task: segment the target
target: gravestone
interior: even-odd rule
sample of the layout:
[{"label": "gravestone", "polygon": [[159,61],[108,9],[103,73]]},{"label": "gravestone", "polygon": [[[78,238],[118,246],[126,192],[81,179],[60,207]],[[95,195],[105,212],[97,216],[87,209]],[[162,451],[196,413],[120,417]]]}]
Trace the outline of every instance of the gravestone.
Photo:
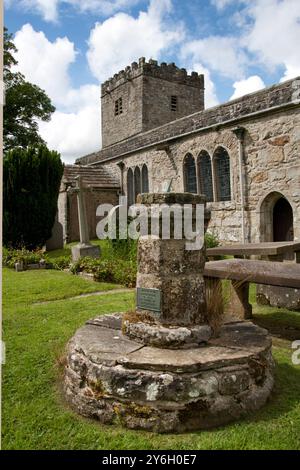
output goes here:
[{"label": "gravestone", "polygon": [[78,215],[80,238],[80,243],[71,248],[72,254],[72,259],[74,262],[78,260],[83,257],[100,258],[100,247],[91,244],[89,238],[89,232],[87,220],[87,216],[84,197],[85,189],[83,186],[81,175],[76,178],[76,188],[72,190],[77,196],[78,211]]},{"label": "gravestone", "polygon": [[[69,342],[67,349],[67,363],[64,384],[66,398],[76,411],[85,416],[95,418],[106,424],[118,423],[132,429],[141,429],[157,432],[182,432],[190,430],[205,429],[225,424],[238,419],[262,407],[270,395],[274,383],[273,374],[274,363],[271,352],[271,340],[267,331],[248,321],[236,321],[222,325],[218,335],[213,334],[212,320],[207,311],[203,274],[205,262],[205,247],[198,246],[196,250],[186,251],[186,240],[173,238],[171,229],[171,238],[163,240],[161,236],[141,236],[138,245],[137,302],[134,311],[101,316],[88,321]],[[150,207],[154,204],[203,204],[204,197],[190,194],[165,193],[140,195],[137,201]]]},{"label": "gravestone", "polygon": [[63,233],[63,229],[62,225],[58,220],[58,214],[56,214],[55,221],[52,230],[51,238],[46,241],[46,246],[45,244],[46,251],[51,251],[61,249],[65,248],[64,247]]}]

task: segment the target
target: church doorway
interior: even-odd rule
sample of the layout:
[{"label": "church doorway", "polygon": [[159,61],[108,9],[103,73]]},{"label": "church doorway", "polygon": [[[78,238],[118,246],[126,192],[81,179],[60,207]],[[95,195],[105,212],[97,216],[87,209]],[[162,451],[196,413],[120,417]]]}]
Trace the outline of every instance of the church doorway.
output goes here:
[{"label": "church doorway", "polygon": [[273,210],[273,242],[280,241],[294,241],[293,220],[293,211],[291,206],[287,200],[282,197],[276,203]]},{"label": "church doorway", "polygon": [[290,204],[283,194],[276,192],[271,192],[264,200],[261,206],[260,213],[260,241],[265,242],[292,241],[294,240],[294,225],[293,210]]}]

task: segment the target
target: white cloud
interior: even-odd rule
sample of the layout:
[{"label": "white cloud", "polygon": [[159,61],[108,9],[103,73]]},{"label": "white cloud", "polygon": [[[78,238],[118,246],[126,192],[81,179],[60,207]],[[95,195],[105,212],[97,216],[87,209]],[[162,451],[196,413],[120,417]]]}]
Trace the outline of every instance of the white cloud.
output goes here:
[{"label": "white cloud", "polygon": [[184,38],[184,34],[182,25],[177,23],[175,26],[169,28],[165,20],[165,15],[171,11],[171,0],[151,0],[148,11],[139,13],[137,19],[125,13],[119,13],[112,17],[101,23],[97,23],[91,32],[89,40],[89,50],[87,54],[88,60],[92,73],[101,81],[106,79],[138,58],[142,56],[149,58],[159,59],[163,50],[165,53]]},{"label": "white cloud", "polygon": [[17,7],[18,9],[27,11],[34,12],[42,16],[46,21],[53,22],[57,21],[58,14],[57,9],[58,4],[60,0],[4,0],[7,8],[13,7]]},{"label": "white cloud", "polygon": [[191,71],[195,71],[199,73],[200,74],[204,74],[205,82],[205,108],[208,108],[213,107],[219,104],[219,101],[217,97],[215,85],[212,80],[210,75],[210,71],[199,63],[194,63]]},{"label": "white cloud", "polygon": [[300,75],[300,51],[299,47],[300,41],[300,4],[299,0],[254,0],[247,10],[247,14],[251,17],[253,24],[249,33],[245,37],[243,42],[249,51],[256,54],[261,64],[268,67],[273,70],[280,66],[284,66],[286,70],[284,76],[285,79],[293,76]]},{"label": "white cloud", "polygon": [[235,90],[233,94],[230,99],[232,100],[238,98],[247,94],[255,92],[264,88],[265,88],[265,85],[263,81],[259,76],[255,75],[243,80],[238,81],[233,84],[233,87]]},{"label": "white cloud", "polygon": [[59,18],[59,9],[61,5],[66,4],[70,5],[80,12],[89,12],[96,13],[100,15],[110,15],[117,11],[125,10],[139,3],[142,0],[5,0],[5,6],[8,8],[14,7],[23,10],[39,14],[46,21],[53,22],[57,22]]},{"label": "white cloud", "polygon": [[[277,72],[283,66],[285,70],[282,80],[290,79],[300,75],[300,0],[211,0],[212,4],[220,11],[229,6],[234,5],[236,10],[232,17],[238,32],[235,37],[221,37],[205,38],[186,45],[185,50],[210,68],[231,78],[238,79],[238,72],[242,72],[241,77],[242,79],[249,67],[257,65],[269,72]],[[222,65],[222,56],[224,61]]]},{"label": "white cloud", "polygon": [[26,77],[30,81],[38,85],[45,90],[55,103],[59,105],[65,103],[65,96],[70,88],[69,66],[76,60],[76,54],[74,44],[67,38],[58,38],[53,42],[49,41],[43,32],[38,32],[34,30],[30,24],[26,24],[16,33],[14,41],[18,51],[15,55],[18,62],[18,68]]},{"label": "white cloud", "polygon": [[89,85],[76,90],[71,90],[69,94],[69,103],[70,109],[72,108],[72,99],[70,99],[71,94],[73,97],[74,112],[66,112],[56,111],[49,123],[41,122],[39,127],[41,135],[48,144],[49,147],[55,149],[62,154],[64,161],[71,163],[78,157],[85,155],[97,150],[101,147],[101,123],[100,100],[99,87],[95,85]]},{"label": "white cloud", "polygon": [[75,45],[66,38],[58,38],[52,42],[48,40],[44,33],[35,31],[28,23],[16,34],[15,41],[18,51],[16,57],[19,63],[17,67],[29,81],[38,85],[46,91],[58,109],[52,116],[51,122],[39,122],[41,135],[47,143],[50,148],[55,149],[62,153],[64,161],[73,162],[75,158],[99,149],[101,144],[100,115],[100,90],[98,86],[90,84],[85,85],[77,89],[72,88],[69,73],[69,68],[76,58]]},{"label": "white cloud", "polygon": [[244,70],[248,60],[246,54],[239,46],[239,42],[236,37],[215,36],[211,36],[206,38],[197,40],[190,41],[183,45],[181,52],[181,55],[184,60],[189,60],[193,62],[200,62],[205,64],[205,66],[227,77],[235,79],[240,78],[244,75]]},{"label": "white cloud", "polygon": [[282,78],[281,77],[281,82],[292,79],[296,77],[300,76],[300,65],[295,65],[297,66],[286,64],[286,69],[284,74]]}]

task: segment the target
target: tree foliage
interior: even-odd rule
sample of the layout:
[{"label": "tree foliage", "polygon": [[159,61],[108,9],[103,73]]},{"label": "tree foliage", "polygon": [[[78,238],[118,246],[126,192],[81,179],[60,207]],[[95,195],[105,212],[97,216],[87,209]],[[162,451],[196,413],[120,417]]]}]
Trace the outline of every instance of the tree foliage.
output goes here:
[{"label": "tree foliage", "polygon": [[42,247],[50,237],[57,210],[57,203],[60,184],[63,172],[63,165],[57,152],[48,150],[46,146],[42,145],[35,148],[30,146],[26,149],[16,148],[7,152],[3,164],[3,192],[4,204],[3,217],[4,221],[3,232],[4,244],[15,248],[24,247],[31,249]]},{"label": "tree foliage", "polygon": [[4,33],[4,78],[6,93],[6,101],[4,111],[4,122],[3,126],[4,140],[4,150],[6,151],[18,146],[24,148],[31,145],[44,144],[43,140],[39,134],[38,129],[38,120],[47,121],[51,120],[51,114],[56,110],[52,104],[50,99],[42,89],[37,86],[26,81],[24,76],[19,72],[14,72],[13,67],[17,65],[17,62],[13,55],[17,50],[12,40],[12,35],[8,34],[6,27]]}]

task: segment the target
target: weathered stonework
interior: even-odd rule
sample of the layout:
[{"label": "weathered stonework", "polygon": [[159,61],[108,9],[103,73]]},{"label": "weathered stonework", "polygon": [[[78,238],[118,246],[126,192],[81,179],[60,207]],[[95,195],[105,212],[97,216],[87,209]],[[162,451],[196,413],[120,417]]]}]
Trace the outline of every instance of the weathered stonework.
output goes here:
[{"label": "weathered stonework", "polygon": [[[155,235],[140,236],[138,246],[138,260],[137,289],[157,289],[161,297],[161,303],[159,312],[137,305],[134,316],[130,316],[124,321],[123,330],[130,338],[152,346],[171,348],[189,348],[207,341],[212,336],[212,330],[208,324],[204,281],[203,274],[205,262],[204,232],[206,227],[205,222],[209,216],[205,209],[205,198],[200,195],[195,195],[188,193],[154,193],[142,194],[138,196],[137,202],[148,208],[148,229],[150,234],[150,222],[158,226],[159,237]],[[177,216],[183,228],[184,226],[184,204],[188,204],[195,209],[190,220],[195,222],[196,205],[203,206],[202,235],[202,241],[196,249],[188,250],[186,245],[188,241],[182,232],[182,239],[176,239],[174,232],[175,219],[170,217],[169,223],[170,231],[170,238],[166,239],[162,238],[161,210],[156,213],[155,218],[151,208],[154,204],[170,208],[174,205],[181,211]],[[196,237],[196,232],[192,237]]]},{"label": "weathered stonework", "polygon": [[65,390],[67,399],[72,406],[84,416],[98,419],[102,423],[107,424],[120,423],[128,428],[141,429],[158,432],[180,432],[201,429],[206,429],[231,422],[257,410],[263,406],[270,395],[273,385],[273,371],[274,365],[271,353],[271,341],[266,331],[249,322],[233,323],[224,325],[219,338],[210,340],[206,347],[182,350],[150,348],[127,338],[121,331],[121,314],[100,317],[89,322],[77,332],[68,345]]},{"label": "weathered stonework", "polygon": [[300,290],[298,289],[285,288],[285,287],[264,286],[258,285],[257,288],[257,302],[262,305],[270,305],[279,308],[285,308],[291,310],[300,311]]}]

